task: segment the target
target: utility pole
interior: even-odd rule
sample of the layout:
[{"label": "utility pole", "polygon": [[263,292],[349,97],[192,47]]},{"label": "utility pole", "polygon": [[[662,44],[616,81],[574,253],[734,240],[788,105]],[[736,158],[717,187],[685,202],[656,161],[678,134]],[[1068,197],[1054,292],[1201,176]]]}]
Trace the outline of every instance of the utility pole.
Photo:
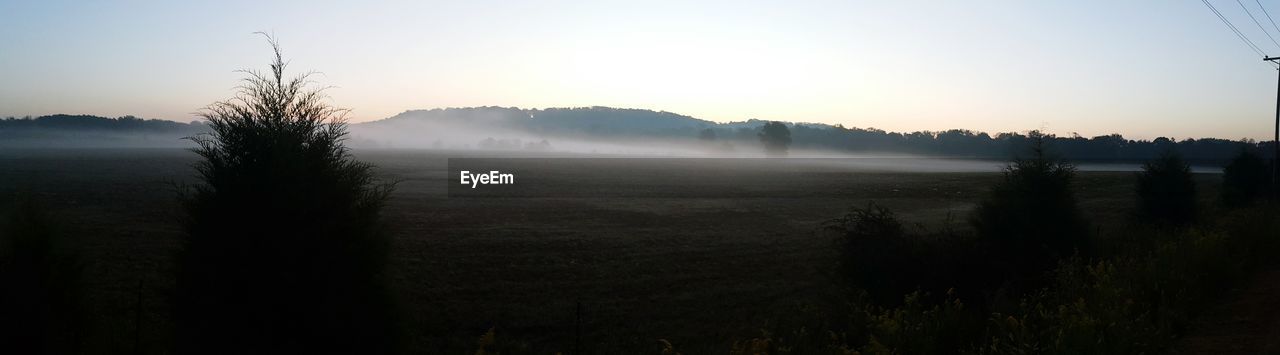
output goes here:
[{"label": "utility pole", "polygon": [[1272,198],[1280,201],[1280,186],[1278,178],[1280,174],[1280,57],[1264,57],[1263,61],[1269,61],[1277,64],[1278,79],[1277,90],[1277,101],[1275,123],[1275,127],[1273,133],[1273,142],[1272,173],[1271,180]]}]

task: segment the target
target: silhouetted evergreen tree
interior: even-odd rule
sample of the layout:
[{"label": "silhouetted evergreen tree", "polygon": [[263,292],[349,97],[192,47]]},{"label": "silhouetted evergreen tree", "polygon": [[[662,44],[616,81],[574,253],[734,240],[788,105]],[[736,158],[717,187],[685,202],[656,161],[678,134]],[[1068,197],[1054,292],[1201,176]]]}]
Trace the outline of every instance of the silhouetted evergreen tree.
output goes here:
[{"label": "silhouetted evergreen tree", "polygon": [[1017,159],[1006,168],[1001,179],[975,210],[971,222],[978,237],[986,247],[994,253],[995,272],[1005,275],[999,278],[1021,286],[1035,286],[1043,275],[1056,266],[1057,261],[1077,253],[1089,253],[1087,223],[1083,217],[1073,191],[1074,166],[1066,162],[1050,158],[1047,153],[1043,134],[1034,131],[1030,136],[1032,140],[1032,157]]},{"label": "silhouetted evergreen tree", "polygon": [[1252,205],[1256,198],[1264,196],[1268,190],[1271,170],[1264,160],[1257,154],[1251,150],[1246,149],[1237,154],[1224,168],[1222,193],[1223,201],[1226,205],[1235,207]]},{"label": "silhouetted evergreen tree", "polygon": [[193,150],[203,159],[195,165],[201,182],[185,195],[187,236],[179,267],[176,313],[178,350],[182,353],[225,354],[229,353],[300,354],[326,353],[375,354],[392,352],[397,333],[383,274],[387,240],[379,225],[380,212],[391,186],[375,183],[371,165],[354,160],[342,143],[346,134],[343,110],[326,104],[322,90],[308,88],[307,75],[284,78],[285,65],[275,41],[268,37],[276,55],[268,73],[248,70],[236,98],[212,104],[202,111],[213,133],[191,138],[200,146]]},{"label": "silhouetted evergreen tree", "polygon": [[1139,217],[1151,221],[1179,225],[1192,222],[1196,213],[1196,188],[1189,165],[1175,151],[1167,151],[1157,159],[1144,164],[1143,171],[1137,174],[1136,190],[1137,194],[1137,212]]}]

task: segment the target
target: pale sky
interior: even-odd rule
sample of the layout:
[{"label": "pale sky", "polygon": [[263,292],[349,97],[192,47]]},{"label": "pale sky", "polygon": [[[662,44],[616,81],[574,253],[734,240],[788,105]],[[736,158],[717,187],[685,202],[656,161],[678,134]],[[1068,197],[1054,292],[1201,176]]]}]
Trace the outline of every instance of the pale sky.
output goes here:
[{"label": "pale sky", "polygon": [[[477,106],[557,107],[602,106],[664,110],[720,122],[753,118],[827,123],[905,131],[963,128],[997,133],[1042,128],[1054,133],[1092,135],[1120,133],[1132,138],[1202,137],[1270,139],[1275,112],[1277,76],[1199,0],[1121,1],[454,1],[357,2],[285,1],[0,1],[0,117],[67,113],[191,120],[199,107],[230,96],[241,68],[266,69],[270,48],[254,31],[275,32],[294,71],[318,70],[335,104],[353,109],[353,121],[377,120],[410,109]],[[1280,55],[1280,45],[1273,43],[1234,0],[1210,0],[1225,16],[1269,55]],[[1252,0],[1242,1],[1278,40],[1280,34]],[[1260,1],[1280,21],[1280,0]]]}]

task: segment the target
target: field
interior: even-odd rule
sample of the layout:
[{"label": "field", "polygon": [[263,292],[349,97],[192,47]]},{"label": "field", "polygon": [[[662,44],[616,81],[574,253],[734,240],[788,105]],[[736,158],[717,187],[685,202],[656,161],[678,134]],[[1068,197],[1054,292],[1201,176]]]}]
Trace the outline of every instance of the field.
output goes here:
[{"label": "field", "polygon": [[[708,168],[685,165],[652,165],[652,175],[628,180],[631,188],[644,189],[646,185],[677,190],[655,197],[448,198],[445,155],[411,151],[360,151],[356,156],[377,165],[380,176],[399,182],[384,216],[394,235],[389,275],[409,333],[409,348],[417,353],[461,353],[475,351],[476,338],[492,327],[503,345],[541,353],[572,351],[579,326],[583,345],[591,352],[610,353],[621,349],[658,350],[657,338],[669,339],[691,354],[726,348],[731,338],[753,335],[806,309],[822,309],[840,302],[841,289],[831,279],[836,267],[834,239],[817,232],[820,223],[873,200],[898,212],[905,220],[931,228],[964,228],[967,212],[999,176],[994,172],[894,172],[881,169],[817,167],[791,164],[734,169],[733,187],[754,193],[733,197],[715,197],[702,186],[682,181]],[[34,196],[55,215],[68,243],[85,260],[92,317],[89,347],[114,352],[163,353],[169,349],[167,293],[173,288],[172,259],[179,246],[181,212],[176,200],[178,186],[193,182],[193,153],[174,149],[136,149],[132,150],[40,150],[0,152],[0,202],[21,191]],[[1076,187],[1085,210],[1103,232],[1122,221],[1132,203],[1132,172],[1082,172]],[[1220,177],[1197,173],[1202,195],[1211,197]],[[596,166],[600,171],[617,171],[623,166]]]}]

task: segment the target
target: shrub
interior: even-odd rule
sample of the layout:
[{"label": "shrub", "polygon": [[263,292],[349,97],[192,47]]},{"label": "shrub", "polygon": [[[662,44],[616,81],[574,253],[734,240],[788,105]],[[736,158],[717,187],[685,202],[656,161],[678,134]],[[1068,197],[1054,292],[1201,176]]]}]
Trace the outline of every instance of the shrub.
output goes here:
[{"label": "shrub", "polygon": [[854,290],[864,292],[876,305],[897,305],[904,301],[903,295],[918,291],[928,294],[944,294],[953,287],[976,292],[989,283],[971,237],[948,229],[941,232],[930,231],[920,226],[906,226],[887,208],[872,203],[863,208],[853,208],[844,216],[824,223],[825,230],[836,234],[840,252],[840,269],[847,282]]},{"label": "shrub", "polygon": [[1149,221],[1177,225],[1189,224],[1194,218],[1196,213],[1196,187],[1188,164],[1175,151],[1166,151],[1158,159],[1144,164],[1142,172],[1138,173],[1136,185],[1138,216]]},{"label": "shrub", "polygon": [[935,304],[926,301],[929,295],[916,292],[905,295],[903,303],[901,307],[873,310],[869,319],[869,333],[866,344],[859,349],[863,352],[870,354],[954,354],[970,347],[970,343],[979,327],[971,321],[971,313],[966,311],[965,305],[949,290],[944,300]]},{"label": "shrub", "polygon": [[1029,158],[1017,159],[1005,169],[1002,180],[998,181],[989,194],[976,208],[971,220],[975,232],[986,250],[994,253],[990,261],[994,264],[994,271],[1004,274],[1000,279],[1013,285],[1036,286],[1044,273],[1055,267],[1058,260],[1080,253],[1088,253],[1088,227],[1078,207],[1072,185],[1075,174],[1074,166],[1063,161],[1051,159],[1046,154],[1043,135],[1033,132],[1036,139],[1032,148],[1033,155]]},{"label": "shrub", "polygon": [[876,277],[886,273],[870,270],[873,266],[881,265],[885,262],[893,262],[901,260],[907,255],[904,227],[891,210],[872,203],[864,208],[853,207],[845,216],[826,222],[824,227],[828,230],[839,233],[842,255],[841,262],[842,270],[846,275],[859,280],[859,284],[871,286],[889,281],[892,277]]},{"label": "shrub", "polygon": [[1223,170],[1223,179],[1222,196],[1224,204],[1231,207],[1238,207],[1252,205],[1255,198],[1266,195],[1268,188],[1271,171],[1262,158],[1254,152],[1249,150],[1242,150]]},{"label": "shrub", "polygon": [[[898,307],[885,307],[855,301],[845,314],[820,322],[797,328],[784,328],[773,331],[762,330],[760,336],[735,340],[730,348],[729,354],[830,354],[834,355],[867,354],[954,354],[976,347],[971,341],[983,339],[983,318],[971,311],[950,290],[940,297],[936,303],[931,295],[919,291],[903,295]],[[660,341],[664,354],[679,354],[670,342]]]},{"label": "shrub", "polygon": [[[990,319],[994,335],[981,352],[994,354],[1056,353],[1159,353],[1187,328],[1192,316],[1218,293],[1247,274],[1247,255],[1250,249],[1263,246],[1255,239],[1214,230],[1182,230],[1175,233],[1148,255],[1124,257],[1090,263],[1077,259],[1064,264],[1058,271],[1054,286],[1025,299],[1018,310],[1007,315],[995,314]],[[1273,234],[1276,230],[1274,225],[1268,228]]]},{"label": "shrub", "polygon": [[52,221],[35,202],[21,197],[0,228],[0,313],[0,349],[23,354],[43,354],[76,353],[79,348],[83,322],[80,295],[82,267],[77,258],[63,249],[58,242],[59,236]]},{"label": "shrub", "polygon": [[307,74],[287,80],[284,76],[285,65],[275,40],[267,37],[276,54],[267,74],[248,70],[236,98],[210,105],[200,114],[208,120],[212,133],[192,138],[199,146],[193,151],[202,158],[195,166],[201,183],[184,192],[186,247],[179,258],[175,318],[179,353],[353,353],[372,354],[392,352],[397,332],[383,276],[387,239],[379,223],[380,212],[391,186],[375,183],[371,165],[354,160],[342,143],[346,135],[345,110],[326,105],[322,90],[308,88]]},{"label": "shrub", "polygon": [[837,233],[841,253],[840,260],[841,272],[847,279],[850,285],[866,292],[875,302],[884,304],[900,301],[903,294],[913,291],[920,276],[918,270],[921,261],[903,225],[891,211],[881,206],[872,203],[864,208],[853,208],[845,216],[826,222],[825,228],[829,231]]}]

